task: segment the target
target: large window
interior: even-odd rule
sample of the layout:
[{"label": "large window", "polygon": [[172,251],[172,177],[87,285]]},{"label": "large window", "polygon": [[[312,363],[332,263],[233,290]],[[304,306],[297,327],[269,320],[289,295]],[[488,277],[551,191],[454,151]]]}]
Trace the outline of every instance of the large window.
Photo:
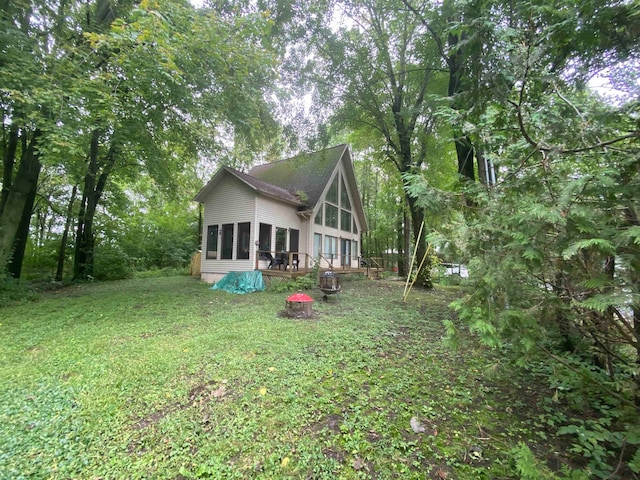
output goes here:
[{"label": "large window", "polygon": [[[344,231],[349,232],[353,231],[351,207],[347,186],[342,176],[338,173],[334,178],[327,192],[325,200],[324,225],[333,228],[339,228]],[[315,223],[322,224],[322,218],[316,214]]]},{"label": "large window", "polygon": [[327,227],[338,228],[338,207],[327,203],[325,205],[325,224]]},{"label": "large window", "polygon": [[341,196],[340,194],[341,202],[341,207],[350,211],[351,207],[348,194],[344,180],[344,179],[341,178]]},{"label": "large window", "polygon": [[236,259],[249,259],[250,241],[250,222],[244,223],[238,223],[238,241],[237,246]]},{"label": "large window", "polygon": [[276,245],[275,243],[276,252],[281,252],[286,251],[286,245],[287,229],[278,227],[277,229],[276,227]]},{"label": "large window", "polygon": [[351,262],[351,241],[348,239],[341,239],[341,266],[349,266]]},{"label": "large window", "polygon": [[325,235],[324,250],[323,254],[325,258],[332,260],[337,256],[337,238],[329,235]]},{"label": "large window", "polygon": [[217,259],[218,241],[218,225],[210,225],[207,229],[206,257],[206,259]]},{"label": "large window", "polygon": [[321,206],[316,214],[314,219],[314,223],[318,225],[322,225],[323,223],[323,211],[322,206]]},{"label": "large window", "polygon": [[299,230],[293,228],[289,230],[289,251],[292,252],[299,252]]},{"label": "large window", "polygon": [[333,203],[337,205],[338,203],[338,189],[339,175],[336,175],[333,180],[327,192],[326,197],[326,201]]},{"label": "large window", "polygon": [[221,255],[221,259],[232,259],[233,253],[234,228],[234,224],[222,224],[222,238]]},{"label": "large window", "polygon": [[272,226],[268,224],[260,223],[259,230],[259,250],[266,252],[271,250],[271,238]]},{"label": "large window", "polygon": [[322,235],[318,233],[314,233],[314,236],[313,255],[315,259],[319,259],[321,253],[322,239]]},{"label": "large window", "polygon": [[350,232],[352,227],[351,212],[347,210],[341,209],[340,212],[341,217],[340,226],[341,230],[348,232]]}]

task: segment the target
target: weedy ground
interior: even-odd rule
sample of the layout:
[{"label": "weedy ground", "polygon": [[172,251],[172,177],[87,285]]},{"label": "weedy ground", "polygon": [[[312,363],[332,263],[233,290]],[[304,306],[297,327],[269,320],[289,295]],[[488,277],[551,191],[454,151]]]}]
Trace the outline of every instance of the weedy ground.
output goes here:
[{"label": "weedy ground", "polygon": [[318,319],[302,320],[281,318],[287,294],[266,291],[241,296],[214,290],[192,278],[175,276],[73,286],[40,295],[32,302],[0,309],[0,479],[8,478],[155,478],[464,479],[518,478],[514,458],[521,441],[555,469],[562,461],[546,431],[548,406],[540,395],[542,388],[534,378],[510,365],[463,334],[456,349],[444,340],[443,319],[455,320],[447,305],[460,294],[457,287],[438,287],[432,291],[413,290],[406,302],[402,302],[403,283],[386,280],[355,280],[344,282],[344,292],[323,302],[321,291],[311,291]]}]

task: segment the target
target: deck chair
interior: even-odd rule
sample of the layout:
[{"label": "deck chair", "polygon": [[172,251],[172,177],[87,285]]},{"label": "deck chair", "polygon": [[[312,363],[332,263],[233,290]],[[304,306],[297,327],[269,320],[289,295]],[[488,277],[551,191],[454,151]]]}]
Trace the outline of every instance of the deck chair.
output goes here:
[{"label": "deck chair", "polygon": [[261,257],[269,261],[268,269],[272,269],[275,263],[275,260],[273,256],[270,252],[263,252],[259,255],[261,255]]},{"label": "deck chair", "polygon": [[280,266],[283,265],[286,271],[287,267],[288,259],[288,255],[284,252],[280,252],[282,253],[277,253],[275,259],[274,258],[274,263],[278,268],[280,271]]}]

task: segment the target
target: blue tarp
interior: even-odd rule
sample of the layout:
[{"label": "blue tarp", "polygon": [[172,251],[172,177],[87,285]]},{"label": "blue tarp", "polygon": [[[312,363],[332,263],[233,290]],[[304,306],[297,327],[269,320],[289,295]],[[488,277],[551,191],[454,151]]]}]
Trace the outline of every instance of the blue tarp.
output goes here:
[{"label": "blue tarp", "polygon": [[215,290],[218,289],[232,293],[241,294],[265,290],[265,284],[263,280],[262,272],[258,271],[252,271],[248,272],[229,272],[211,288]]}]

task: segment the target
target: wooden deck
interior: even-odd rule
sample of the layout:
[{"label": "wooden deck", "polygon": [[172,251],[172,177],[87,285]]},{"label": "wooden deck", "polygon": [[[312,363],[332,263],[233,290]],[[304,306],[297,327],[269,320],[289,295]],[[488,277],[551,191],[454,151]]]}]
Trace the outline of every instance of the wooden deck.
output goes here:
[{"label": "wooden deck", "polygon": [[[276,269],[260,269],[264,276],[273,277],[294,279],[314,272],[314,269],[306,269],[302,268],[298,269]],[[332,270],[339,275],[361,275],[365,276],[373,274],[374,276],[376,273],[376,269],[372,268],[348,268],[339,267]],[[329,269],[320,269],[320,274],[331,270]],[[382,269],[378,269],[378,271],[382,271]]]}]

